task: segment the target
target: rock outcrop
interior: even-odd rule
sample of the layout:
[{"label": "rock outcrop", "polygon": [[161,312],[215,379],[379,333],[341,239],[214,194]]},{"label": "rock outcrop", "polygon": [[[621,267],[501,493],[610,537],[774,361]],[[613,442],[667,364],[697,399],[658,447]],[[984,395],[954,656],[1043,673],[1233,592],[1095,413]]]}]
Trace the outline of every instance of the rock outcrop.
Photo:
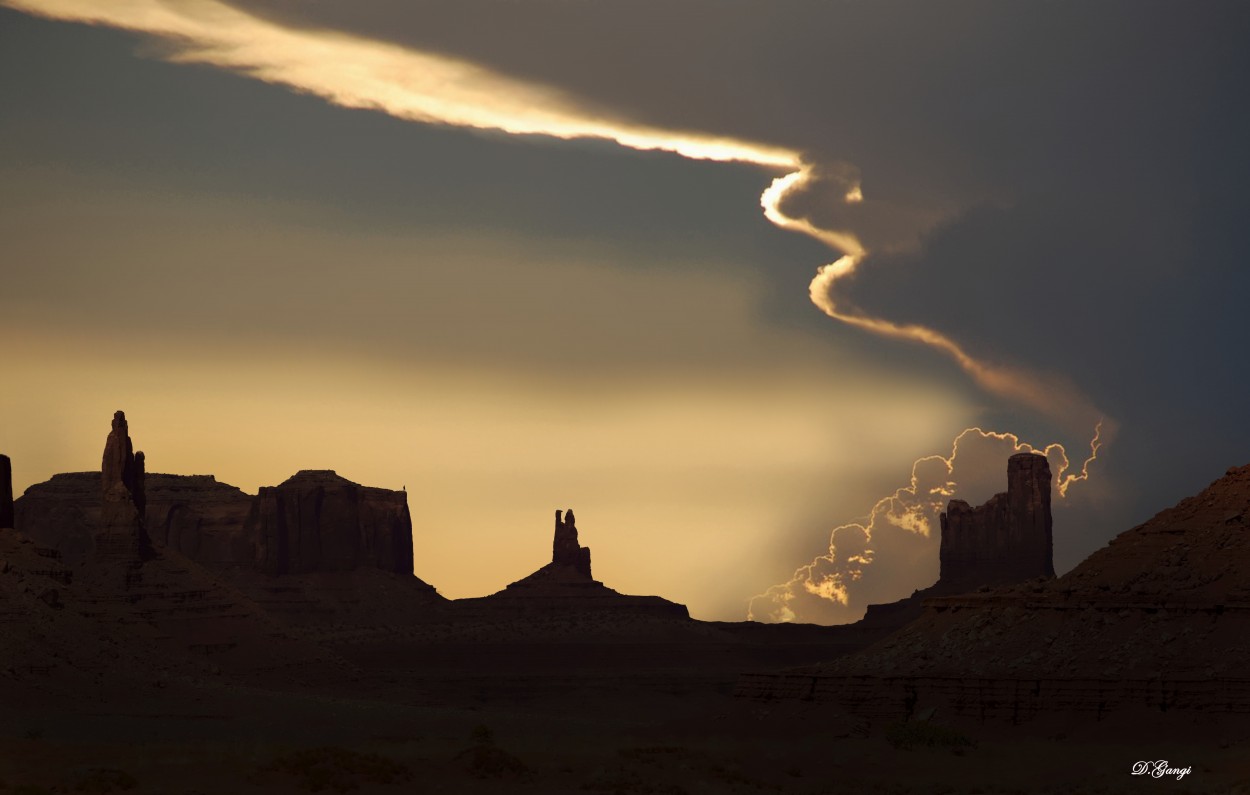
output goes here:
[{"label": "rock outcrop", "polygon": [[[147,537],[156,547],[175,550],[209,569],[255,571],[271,574],[347,571],[359,568],[374,568],[401,574],[413,573],[411,521],[404,492],[361,486],[330,472],[300,472],[279,486],[262,488],[260,495],[250,495],[209,475],[147,474],[138,478],[145,510],[143,526]],[[101,473],[66,473],[31,487],[16,502],[15,527],[42,546],[59,549],[67,563],[78,563],[93,556],[99,541],[97,531],[105,523],[99,492]]]},{"label": "rock outcrop", "polygon": [[462,599],[455,602],[457,610],[474,620],[482,620],[478,612],[489,615],[503,611],[519,614],[551,614],[590,613],[605,627],[619,623],[619,618],[632,619],[637,617],[687,620],[690,614],[685,606],[656,596],[640,596],[624,595],[593,579],[590,566],[590,549],[580,546],[573,511],[569,510],[563,513],[556,511],[552,562],[496,593],[479,599]]},{"label": "rock outcrop", "polygon": [[103,453],[101,476],[101,501],[99,531],[95,539],[95,554],[97,558],[109,560],[138,560],[151,555],[151,545],[144,526],[144,458],[141,452],[135,456],[124,412],[116,411]]},{"label": "rock outcrop", "polygon": [[560,510],[555,511],[555,527],[552,564],[571,567],[589,579],[593,579],[591,571],[591,557],[589,548],[580,546],[573,511],[569,508],[562,519]]},{"label": "rock outcrop", "polygon": [[331,632],[343,627],[382,632],[423,618],[431,607],[447,602],[433,588],[413,575],[412,529],[406,493],[362,486],[328,471],[301,471],[278,486],[262,488],[255,497],[208,475],[147,474],[143,454],[134,452],[124,414],[116,413],[99,472],[61,474],[31,488],[14,504],[16,530],[69,567],[86,563],[90,589],[107,597],[133,601],[176,587],[179,565],[194,577],[218,578],[256,609],[301,633]]},{"label": "rock outcrop", "polygon": [[0,528],[14,528],[14,506],[12,489],[11,462],[8,456],[0,455]]},{"label": "rock outcrop", "polygon": [[256,565],[268,574],[285,574],[352,570],[362,566],[402,574],[412,574],[413,554],[411,521],[405,493],[361,486],[328,470],[303,470],[278,486],[261,488],[248,521],[247,535],[257,541]]},{"label": "rock outcrop", "polygon": [[67,564],[76,565],[90,558],[95,551],[95,535],[100,525],[101,505],[100,493],[101,472],[81,472],[56,474],[48,481],[30,486],[14,503],[14,527],[41,547],[58,549]]},{"label": "rock outcrop", "polygon": [[257,558],[257,542],[246,533],[248,519],[257,498],[231,485],[219,482],[211,475],[177,475],[153,473],[145,478],[147,494],[146,527],[155,545],[175,550],[210,569],[220,570],[235,567],[253,567]]},{"label": "rock outcrop", "polygon": [[950,500],[947,511],[941,515],[940,581],[945,591],[973,590],[983,585],[1007,584],[1034,578],[1054,577],[1051,504],[1051,474],[1046,457],[1032,453],[1020,453],[1010,457],[1008,463],[1008,489],[975,508],[960,500]]},{"label": "rock outcrop", "polygon": [[1019,453],[1008,459],[1008,491],[995,495],[982,505],[973,507],[963,500],[950,500],[947,511],[940,514],[940,579],[933,585],[894,603],[868,606],[863,622],[878,627],[900,627],[920,616],[924,599],[973,591],[981,587],[1008,585],[1040,577],[1054,578],[1051,503],[1051,474],[1046,457],[1033,453]]}]

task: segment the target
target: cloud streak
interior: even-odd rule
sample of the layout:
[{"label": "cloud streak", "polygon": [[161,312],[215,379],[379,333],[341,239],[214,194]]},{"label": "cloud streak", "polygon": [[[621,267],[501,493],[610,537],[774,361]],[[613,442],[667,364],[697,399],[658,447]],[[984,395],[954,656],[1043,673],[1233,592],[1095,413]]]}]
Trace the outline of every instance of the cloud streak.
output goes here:
[{"label": "cloud streak", "polygon": [[692,159],[749,163],[792,169],[800,162],[796,152],[717,136],[670,131],[591,115],[581,111],[557,90],[513,79],[465,61],[333,31],[289,29],[212,0],[111,0],[105,4],[88,0],[3,0],[2,5],[53,19],[113,27],[161,37],[173,47],[169,61],[208,64],[316,96],[343,107],[376,110],[404,120],[524,135],[544,135],[563,139],[588,138],[609,140],[631,149],[668,151]]},{"label": "cloud streak", "polygon": [[[842,253],[840,258],[819,268],[809,286],[810,301],[829,317],[880,336],[924,344],[948,356],[981,387],[990,393],[1027,407],[1068,427],[1098,424],[1105,439],[1113,433],[1115,423],[1108,419],[1077,389],[1060,377],[1039,375],[1025,370],[995,364],[976,358],[952,338],[932,328],[918,324],[902,324],[842,307],[835,296],[838,282],[852,278],[869,253],[852,233],[824,229],[803,218],[790,216],[782,208],[787,199],[814,184],[814,169],[806,165],[799,170],[777,178],[761,196],[761,203],[766,217],[778,227],[807,235]],[[864,200],[862,186],[856,181],[849,181],[843,187],[842,201],[856,205]]]}]

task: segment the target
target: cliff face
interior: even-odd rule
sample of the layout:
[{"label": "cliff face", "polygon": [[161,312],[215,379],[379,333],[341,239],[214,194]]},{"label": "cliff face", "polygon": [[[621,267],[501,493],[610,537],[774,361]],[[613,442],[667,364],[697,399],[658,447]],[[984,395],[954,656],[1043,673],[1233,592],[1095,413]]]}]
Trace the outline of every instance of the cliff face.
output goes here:
[{"label": "cliff face", "polygon": [[[264,487],[256,497],[206,475],[153,474],[145,476],[145,529],[156,546],[173,549],[203,565],[216,569],[241,568],[273,574],[344,571],[366,566],[402,574],[412,574],[412,531],[405,493],[361,486],[329,472],[302,472],[276,487]],[[94,473],[67,473],[31,487],[16,503],[16,527],[40,545],[60,550],[68,564],[83,561],[95,552],[102,515],[98,484],[101,476]]]},{"label": "cliff face", "polygon": [[210,568],[224,568],[234,566],[251,566],[256,557],[256,543],[245,534],[245,524],[256,498],[235,487],[219,482],[211,475],[184,476],[164,474],[151,474],[146,477],[147,499],[146,524],[149,534],[155,543],[163,547],[173,549]]},{"label": "cliff face", "polygon": [[14,505],[13,501],[10,459],[4,455],[0,455],[0,528],[14,528]]},{"label": "cliff face", "polygon": [[261,488],[246,523],[246,535],[257,542],[256,563],[266,573],[279,574],[351,570],[364,566],[402,574],[412,574],[413,554],[410,516],[405,493],[361,486],[326,470],[304,470],[278,486]]},{"label": "cliff face", "polygon": [[863,622],[866,627],[881,628],[900,627],[920,617],[925,599],[974,591],[983,586],[1002,586],[1041,577],[1054,578],[1052,542],[1051,475],[1046,457],[1031,452],[1012,455],[1008,461],[1008,491],[993,496],[985,503],[974,508],[963,500],[950,500],[947,511],[941,514],[940,573],[938,582],[897,602],[868,606]]},{"label": "cliff face", "polygon": [[95,550],[95,536],[100,524],[101,507],[100,490],[101,474],[94,472],[56,474],[48,481],[31,486],[14,502],[14,528],[42,547],[58,549],[67,565],[75,565],[89,558]]},{"label": "cliff face", "polygon": [[1031,453],[1012,455],[1008,462],[1008,491],[994,496],[984,504],[974,508],[960,500],[952,500],[941,517],[940,576],[939,583],[945,593],[974,589],[980,586],[1011,583],[1039,577],[1054,578],[1052,549],[1051,474],[1046,457]]},{"label": "cliff face", "polygon": [[178,552],[209,568],[262,572],[270,575],[351,571],[363,567],[411,576],[413,568],[412,528],[406,493],[362,486],[328,471],[302,471],[278,486],[262,488],[256,497],[206,475],[146,475],[143,453],[134,453],[124,413],[118,411],[107,439],[100,472],[58,474],[46,482],[32,486],[15,503],[5,502],[8,458],[0,459],[0,526],[4,526],[6,504],[12,506],[10,524],[41,546],[58,550],[69,565],[95,558],[131,559],[151,556],[153,546]]}]

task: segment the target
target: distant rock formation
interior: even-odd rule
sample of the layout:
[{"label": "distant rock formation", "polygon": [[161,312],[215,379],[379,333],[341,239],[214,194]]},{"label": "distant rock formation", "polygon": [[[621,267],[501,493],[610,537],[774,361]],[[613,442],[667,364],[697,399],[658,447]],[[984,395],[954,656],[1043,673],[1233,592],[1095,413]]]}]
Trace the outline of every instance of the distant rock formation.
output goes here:
[{"label": "distant rock formation", "polygon": [[0,528],[14,528],[14,506],[12,489],[11,462],[8,456],[0,454]]},{"label": "distant rock formation", "polygon": [[639,596],[623,595],[593,579],[590,564],[590,549],[580,546],[572,509],[563,512],[556,511],[552,561],[528,576],[507,586],[504,590],[483,598],[456,600],[457,609],[471,616],[477,609],[495,613],[499,611],[533,613],[591,613],[611,625],[613,618],[646,617],[689,619],[686,606],[655,596]]},{"label": "distant rock formation", "polygon": [[591,558],[590,549],[579,545],[577,528],[573,511],[569,508],[562,519],[560,510],[555,511],[555,527],[552,564],[571,567],[589,579],[593,579],[591,571]]},{"label": "distant rock formation", "polygon": [[251,568],[257,565],[257,540],[248,535],[247,524],[257,498],[235,487],[218,481],[211,475],[174,475],[153,473],[145,478],[147,494],[146,527],[154,543],[162,547],[176,550],[210,569]]},{"label": "distant rock formation", "polygon": [[247,523],[247,535],[258,542],[256,563],[266,573],[279,574],[351,570],[364,566],[402,574],[411,574],[413,569],[412,527],[405,493],[365,487],[341,477],[331,470],[303,470],[278,486],[261,488]]},{"label": "distant rock formation", "polygon": [[898,602],[868,606],[863,622],[871,626],[901,626],[921,615],[923,599],[973,591],[985,586],[1009,585],[1040,577],[1050,579],[1054,577],[1051,503],[1051,474],[1046,457],[1033,453],[1018,453],[1008,459],[1008,491],[995,495],[975,509],[963,500],[950,500],[947,511],[941,514],[940,573],[938,582]]},{"label": "distant rock formation", "polygon": [[[272,575],[348,571],[366,567],[409,576],[413,571],[412,525],[405,492],[361,486],[328,470],[303,470],[276,487],[263,487],[255,497],[208,475],[147,475],[143,452],[134,452],[125,415],[120,410],[114,415],[99,473],[65,473],[30,487],[16,502],[0,500],[0,521],[8,504],[10,523],[41,546],[58,550],[70,566],[96,557],[129,559],[151,555],[153,545],[174,550],[211,569],[256,571]],[[9,493],[9,460],[0,456],[1,496]],[[573,549],[577,549],[576,530],[569,521]]]},{"label": "distant rock formation", "polygon": [[136,456],[133,449],[124,412],[116,411],[103,453],[101,476],[101,501],[99,531],[95,539],[95,553],[97,558],[111,560],[138,560],[151,555],[151,544],[144,526],[144,458],[141,452]]},{"label": "distant rock formation", "polygon": [[177,566],[192,567],[194,576],[220,576],[254,605],[287,626],[313,632],[341,626],[371,627],[404,625],[447,601],[413,574],[412,528],[406,493],[362,486],[327,470],[301,471],[278,486],[264,488],[254,497],[209,475],[146,474],[143,452],[134,453],[124,413],[116,413],[99,472],[59,474],[30,488],[13,505],[15,529],[66,566],[86,565],[90,588],[132,601],[159,587],[174,587],[170,578]]},{"label": "distant rock formation", "polygon": [[[412,530],[405,492],[360,486],[329,471],[303,471],[278,486],[262,488],[259,495],[250,495],[209,475],[148,474],[142,477],[146,536],[158,547],[172,549],[213,570],[253,570],[270,574],[347,571],[358,568],[374,568],[401,574],[413,573]],[[29,488],[16,502],[16,527],[40,545],[60,550],[68,564],[91,558],[99,541],[96,534],[103,521],[98,486],[102,475],[91,473],[65,473]]]},{"label": "distant rock formation", "polygon": [[14,527],[41,547],[58,549],[67,565],[76,565],[92,557],[95,549],[95,536],[100,526],[101,504],[100,494],[101,473],[97,472],[56,474],[48,481],[31,486],[14,503]]},{"label": "distant rock formation", "polygon": [[1008,459],[1008,491],[991,497],[985,504],[974,508],[961,500],[950,500],[947,511],[941,515],[940,584],[946,592],[975,589],[980,586],[1013,583],[1037,577],[1054,578],[1051,503],[1051,474],[1046,457],[1033,453],[1018,453]]},{"label": "distant rock formation", "polygon": [[750,697],[795,697],[836,700],[857,713],[900,718],[939,704],[945,712],[1017,722],[1055,711],[1102,716],[1115,709],[1166,711],[1189,710],[1198,715],[1250,712],[1250,693],[1243,670],[1250,627],[1250,466],[1231,469],[1203,491],[1120,535],[1061,578],[926,599],[921,618],[868,650],[801,673],[744,677],[737,692]]}]

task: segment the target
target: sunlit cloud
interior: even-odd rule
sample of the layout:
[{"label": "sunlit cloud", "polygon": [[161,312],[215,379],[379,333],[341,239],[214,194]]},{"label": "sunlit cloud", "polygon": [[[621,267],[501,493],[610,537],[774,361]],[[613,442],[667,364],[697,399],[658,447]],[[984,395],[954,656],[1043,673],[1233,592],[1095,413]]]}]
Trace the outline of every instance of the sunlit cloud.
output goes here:
[{"label": "sunlit cloud", "polygon": [[[952,338],[934,329],[918,324],[902,324],[842,307],[836,297],[837,283],[852,277],[869,253],[852,233],[820,228],[807,219],[789,216],[782,208],[787,198],[814,183],[813,169],[806,167],[777,178],[760,197],[765,216],[777,226],[807,235],[842,253],[840,258],[819,268],[809,286],[810,301],[829,317],[880,336],[924,344],[948,356],[984,390],[1027,407],[1068,427],[1087,426],[1096,422],[1105,425],[1104,439],[1114,431],[1114,424],[1078,390],[1061,377],[1036,374],[1022,369],[993,364],[976,358]],[[845,188],[844,202],[856,205],[865,199],[859,182],[850,182]]]},{"label": "sunlit cloud", "polygon": [[912,546],[931,547],[940,515],[951,498],[975,492],[975,488],[1004,477],[1006,458],[1017,452],[1036,452],[1048,458],[1058,499],[1064,499],[1074,484],[1087,480],[1101,445],[1099,425],[1091,438],[1089,454],[1076,472],[1064,447],[1056,442],[1037,448],[1012,434],[968,428],[955,437],[950,456],[930,455],[913,462],[908,484],[875,502],[864,520],[843,524],[831,530],[828,550],[797,569],[787,581],[773,586],[749,600],[747,620],[822,623],[835,616],[847,621],[857,619],[871,599],[885,601],[900,598],[913,588],[928,586],[931,582],[907,582],[907,578],[896,575],[870,589],[863,584],[877,555],[879,543],[885,540],[898,555],[911,537]]},{"label": "sunlit cloud", "polygon": [[516,80],[465,61],[333,31],[288,29],[213,0],[108,0],[4,0],[0,4],[53,19],[108,26],[161,37],[171,45],[170,61],[213,65],[320,97],[343,107],[377,110],[404,120],[510,133],[552,136],[563,139],[592,138],[613,141],[630,149],[669,151],[691,159],[744,162],[784,168],[798,167],[798,154],[784,149],[715,136],[663,130],[600,117],[581,111],[557,89]]}]

